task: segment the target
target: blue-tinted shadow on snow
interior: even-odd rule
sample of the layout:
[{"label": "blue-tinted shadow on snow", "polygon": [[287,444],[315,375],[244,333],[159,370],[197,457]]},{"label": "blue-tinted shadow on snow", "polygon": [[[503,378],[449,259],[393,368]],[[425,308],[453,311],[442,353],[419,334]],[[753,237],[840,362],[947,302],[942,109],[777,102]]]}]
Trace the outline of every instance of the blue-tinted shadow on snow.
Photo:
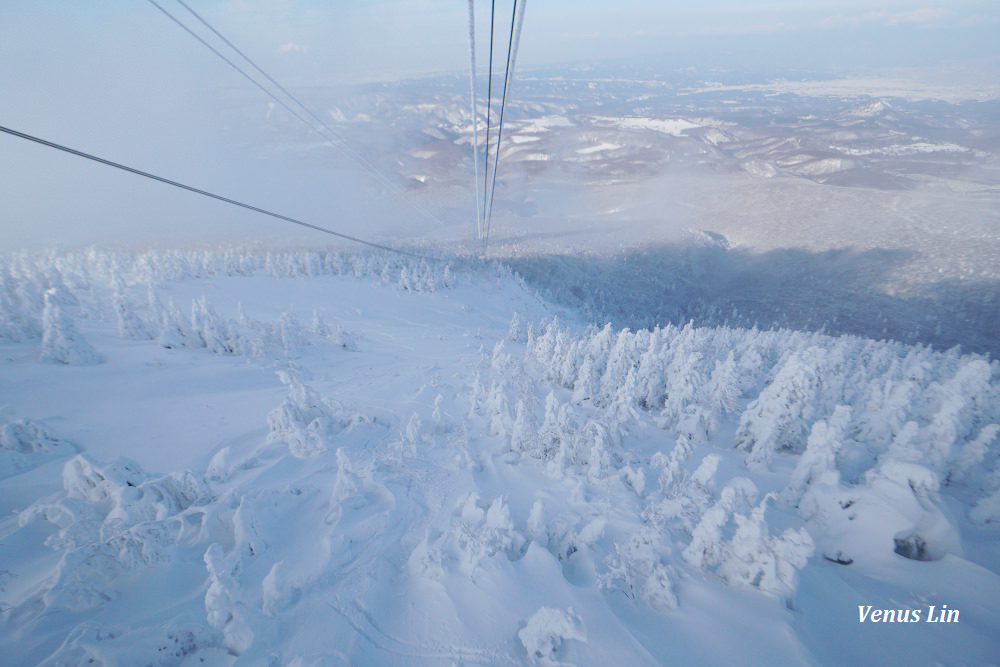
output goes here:
[{"label": "blue-tinted shadow on snow", "polygon": [[581,309],[594,322],[635,329],[693,321],[696,325],[777,328],[824,332],[831,335],[850,334],[876,339],[891,339],[912,344],[928,344],[943,350],[960,344],[964,352],[986,353],[1000,359],[1000,281],[943,280],[904,296],[888,294],[883,290],[890,272],[915,259],[909,251],[877,249],[861,251],[846,249],[817,252],[795,249],[781,249],[758,253],[729,248],[714,239],[708,242],[650,246],[610,256],[554,254],[512,258],[506,262],[536,289],[553,301]]}]

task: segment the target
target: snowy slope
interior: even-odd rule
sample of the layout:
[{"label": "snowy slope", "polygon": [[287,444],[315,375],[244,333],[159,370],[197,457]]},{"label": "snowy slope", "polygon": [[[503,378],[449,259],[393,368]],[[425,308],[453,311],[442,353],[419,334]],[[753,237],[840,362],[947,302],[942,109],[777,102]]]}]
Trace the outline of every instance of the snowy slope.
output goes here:
[{"label": "snowy slope", "polygon": [[[0,376],[0,648],[13,664],[301,665],[708,664],[988,664],[1000,654],[1000,456],[1000,364],[983,357],[846,336],[687,326],[630,332],[598,327],[539,298],[505,267],[317,251],[266,253],[250,251],[117,253],[96,250],[62,255],[22,253],[4,258],[0,273]],[[858,608],[866,608],[923,614],[920,623],[861,623]],[[960,611],[959,623],[927,623],[931,606]]]}]

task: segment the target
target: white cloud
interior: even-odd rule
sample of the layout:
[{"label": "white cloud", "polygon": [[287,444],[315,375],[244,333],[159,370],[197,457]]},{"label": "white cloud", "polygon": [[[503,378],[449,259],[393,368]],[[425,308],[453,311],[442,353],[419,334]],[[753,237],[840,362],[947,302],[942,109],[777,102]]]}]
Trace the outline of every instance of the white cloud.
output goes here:
[{"label": "white cloud", "polygon": [[921,8],[911,11],[898,13],[891,16],[888,21],[889,25],[903,23],[938,23],[949,18],[952,14],[952,11],[942,8]]},{"label": "white cloud", "polygon": [[764,34],[771,34],[786,31],[793,27],[783,22],[775,22],[775,23],[740,25],[725,25],[713,26],[703,31],[701,34],[714,35],[741,35]]},{"label": "white cloud", "polygon": [[308,47],[303,45],[292,42],[288,42],[278,47],[278,52],[283,53],[298,52],[303,54],[308,53]]},{"label": "white cloud", "polygon": [[893,25],[906,24],[922,24],[926,25],[943,23],[953,16],[953,11],[942,8],[927,7],[903,12],[871,11],[862,14],[850,15],[838,14],[824,19],[821,24],[823,28],[833,28],[871,24]]}]

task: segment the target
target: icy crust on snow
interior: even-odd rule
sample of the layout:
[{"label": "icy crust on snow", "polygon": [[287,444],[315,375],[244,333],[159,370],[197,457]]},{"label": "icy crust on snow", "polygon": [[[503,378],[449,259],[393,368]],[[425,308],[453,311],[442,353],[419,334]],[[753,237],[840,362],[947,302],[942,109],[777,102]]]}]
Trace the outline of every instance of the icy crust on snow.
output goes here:
[{"label": "icy crust on snow", "polygon": [[[225,320],[199,298],[170,349],[171,359],[212,363],[250,349],[246,362],[272,364],[285,389],[251,427],[254,435],[217,445],[201,468],[157,475],[124,458],[103,461],[82,453],[61,464],[60,491],[31,502],[4,531],[0,552],[12,575],[1,580],[3,650],[25,664],[463,664],[658,664],[673,658],[691,665],[723,661],[764,642],[769,663],[823,663],[809,656],[831,612],[805,614],[819,605],[891,604],[892,596],[926,599],[962,609],[962,646],[950,646],[932,632],[893,645],[904,658],[959,656],[971,663],[995,653],[1000,616],[976,596],[1000,592],[994,544],[1000,517],[1000,365],[983,357],[863,339],[792,332],[670,326],[633,332],[537,317],[546,310],[509,271],[452,274],[449,269],[362,255],[341,257],[346,281],[358,274],[420,303],[371,324],[360,346],[336,334],[318,317],[311,327],[251,325],[245,314]],[[145,338],[117,329],[127,344],[163,348],[163,333],[152,328],[175,281],[199,273],[243,280],[221,266],[301,278],[336,262],[335,255],[300,253],[277,260],[236,253],[145,255],[133,260],[96,253],[39,259],[42,267],[81,262],[73,271],[8,273],[7,292],[45,294],[59,280],[81,318],[113,322],[125,309],[150,328]],[[488,299],[535,311],[499,321],[480,311],[474,317],[486,328],[458,347],[435,319],[454,298],[468,314]],[[0,430],[4,450],[47,456],[71,454],[39,425],[10,419]],[[379,355],[391,355],[391,390],[372,369]],[[430,333],[419,345],[399,326],[409,317]],[[37,334],[8,338],[10,350],[38,344]],[[233,346],[233,330],[257,341],[255,349]],[[446,296],[429,289],[462,284]],[[934,597],[945,581],[952,598]],[[835,590],[866,591],[862,600]],[[728,631],[731,647],[712,640]]]}]

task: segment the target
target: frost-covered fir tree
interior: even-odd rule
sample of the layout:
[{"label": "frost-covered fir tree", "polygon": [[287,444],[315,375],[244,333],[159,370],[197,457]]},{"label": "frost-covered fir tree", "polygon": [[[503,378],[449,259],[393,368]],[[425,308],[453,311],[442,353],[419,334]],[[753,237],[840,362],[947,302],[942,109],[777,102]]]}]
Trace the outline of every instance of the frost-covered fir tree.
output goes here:
[{"label": "frost-covered fir tree", "polygon": [[4,284],[0,282],[0,340],[18,342],[35,339],[41,334],[38,324],[37,314],[30,312],[30,309],[24,308],[16,297],[10,293]]},{"label": "frost-covered fir tree", "polygon": [[694,567],[706,569],[718,565],[727,557],[728,547],[725,538],[724,529],[739,506],[751,503],[756,499],[758,491],[752,481],[746,478],[739,477],[733,479],[722,489],[716,502],[705,512],[693,530],[691,541],[682,553],[685,560]]},{"label": "frost-covered fir tree", "polygon": [[153,337],[146,325],[136,314],[125,293],[124,288],[116,274],[112,280],[112,302],[118,322],[119,335],[124,338],[136,340],[149,340]]},{"label": "frost-covered fir tree", "polygon": [[651,332],[647,346],[640,358],[637,373],[637,395],[639,403],[643,408],[650,410],[662,410],[666,387],[666,369],[667,359],[663,352],[660,331],[658,327]]},{"label": "frost-covered fir tree", "polygon": [[752,469],[765,469],[773,454],[778,451],[801,452],[805,445],[806,435],[813,416],[824,407],[817,404],[817,396],[822,380],[818,369],[825,351],[815,347],[811,347],[806,350],[792,354],[781,367],[773,380],[747,408],[741,417],[736,437],[737,448],[747,452],[747,465]]},{"label": "frost-covered fir tree", "polygon": [[168,305],[159,312],[159,325],[160,329],[157,341],[160,346],[169,349],[178,349],[184,347],[188,338],[187,330],[180,312],[171,298]]},{"label": "frost-covered fir tree", "polygon": [[807,441],[806,448],[796,465],[784,494],[790,502],[797,503],[809,485],[818,484],[835,487],[839,482],[839,474],[836,464],[837,453],[841,447],[851,420],[851,409],[846,406],[837,406],[829,420],[820,420],[813,424]]},{"label": "frost-covered fir tree", "polygon": [[651,457],[650,463],[652,467],[661,470],[658,479],[660,491],[666,496],[672,495],[683,480],[686,474],[684,465],[694,450],[693,446],[689,438],[680,436],[669,454],[658,452]]},{"label": "frost-covered fir tree", "polygon": [[693,352],[676,354],[667,367],[666,393],[663,408],[660,413],[660,424],[665,428],[672,428],[678,425],[682,418],[689,413],[689,408],[696,406],[701,402],[700,393],[705,384],[705,378],[700,369],[702,356],[699,352]]},{"label": "frost-covered fir tree", "polygon": [[593,401],[598,394],[599,390],[599,377],[597,367],[598,364],[593,356],[586,355],[580,365],[574,385],[572,398],[573,402],[579,405],[587,401]]},{"label": "frost-covered fir tree", "polygon": [[603,406],[611,403],[617,395],[619,389],[624,383],[629,372],[632,368],[632,352],[631,345],[633,336],[628,329],[623,329],[616,338],[614,344],[609,352],[607,361],[600,379],[598,404]]},{"label": "frost-covered fir tree", "polygon": [[704,392],[709,408],[713,414],[713,418],[717,419],[722,416],[736,414],[738,407],[737,403],[741,393],[739,383],[738,370],[733,350],[729,350],[724,360],[717,360],[709,378]]},{"label": "frost-covered fir tree", "polygon": [[991,448],[991,444],[995,442],[1000,434],[1000,424],[988,424],[982,428],[976,437],[965,444],[957,456],[945,481],[946,485],[961,481],[972,474],[975,469],[980,465]]},{"label": "frost-covered fir tree", "polygon": [[[580,340],[571,340],[563,347],[562,358],[558,368],[550,370],[549,377],[554,377],[561,386],[568,388],[572,388],[574,381],[578,374],[581,363],[581,353],[582,345]],[[553,372],[558,369],[558,373]]]},{"label": "frost-covered fir tree", "polygon": [[283,352],[285,357],[291,357],[299,347],[308,344],[308,340],[306,337],[302,328],[294,314],[289,312],[283,312],[279,319],[278,329]]},{"label": "frost-covered fir tree", "polygon": [[943,382],[936,383],[928,391],[934,396],[937,407],[926,430],[923,444],[930,467],[942,475],[946,472],[955,447],[968,439],[972,429],[982,423],[990,406],[995,406],[999,400],[996,391],[990,384],[992,369],[987,361],[980,359],[974,359],[962,363],[954,376]]},{"label": "frost-covered fir tree", "polygon": [[234,354],[234,342],[226,322],[219,317],[207,299],[203,296],[192,301],[191,331],[198,346],[205,347],[218,354]]},{"label": "frost-covered fir tree", "polygon": [[400,276],[397,284],[400,289],[407,292],[414,291],[414,285],[408,267],[404,265],[400,271]]},{"label": "frost-covered fir tree", "polygon": [[520,320],[516,310],[513,314],[508,331],[508,340],[515,342],[521,342],[523,338]]},{"label": "frost-covered fir tree", "polygon": [[289,392],[281,405],[268,414],[267,419],[269,428],[268,441],[285,441],[293,455],[299,458],[306,458],[328,449],[328,445],[334,436],[352,423],[353,418],[348,418],[342,406],[334,401],[328,401],[294,377],[281,371],[279,375],[282,382],[289,387]]},{"label": "frost-covered fir tree", "polygon": [[508,404],[506,384],[502,379],[493,383],[487,399],[487,409],[490,420],[490,431],[491,435],[503,437],[507,436],[509,432],[511,421]]},{"label": "frost-covered fir tree", "polygon": [[804,529],[794,530],[788,529],[779,537],[770,537],[764,516],[767,504],[774,494],[767,494],[748,516],[738,515],[734,517],[737,528],[725,551],[725,555],[715,572],[732,585],[754,587],[766,593],[790,599],[796,588],[797,571],[803,567],[813,552],[814,544],[808,532]]},{"label": "frost-covered fir tree", "polygon": [[42,322],[42,337],[41,360],[70,365],[83,365],[101,363],[101,357],[76,328],[72,320],[60,309],[58,291],[54,288],[45,292]]},{"label": "frost-covered fir tree", "polygon": [[538,439],[538,429],[534,416],[530,410],[526,408],[524,400],[519,400],[515,412],[515,417],[510,434],[510,450],[515,452],[524,453],[538,457],[540,446]]},{"label": "frost-covered fir tree", "polygon": [[679,604],[671,582],[675,577],[673,570],[666,562],[665,555],[670,551],[658,545],[658,536],[654,531],[645,530],[631,536],[623,542],[616,542],[614,546],[614,554],[606,559],[608,571],[597,578],[601,587],[607,590],[620,590],[632,600],[645,602],[655,609],[662,611],[676,608]]}]

